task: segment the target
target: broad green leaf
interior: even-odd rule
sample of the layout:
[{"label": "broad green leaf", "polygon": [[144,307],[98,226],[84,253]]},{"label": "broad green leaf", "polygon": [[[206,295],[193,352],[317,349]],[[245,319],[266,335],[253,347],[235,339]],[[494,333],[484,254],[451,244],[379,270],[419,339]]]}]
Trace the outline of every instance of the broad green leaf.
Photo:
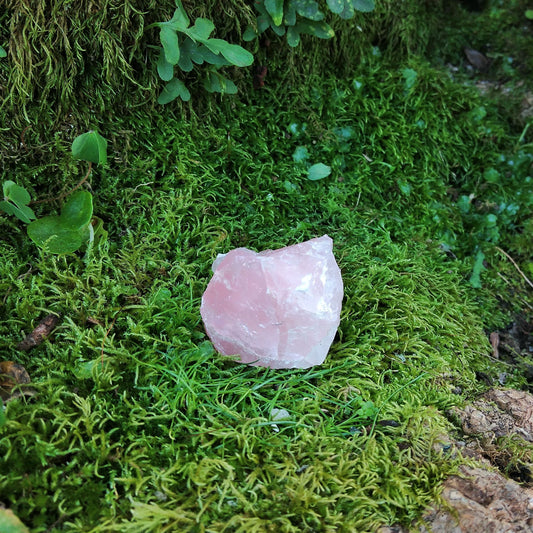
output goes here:
[{"label": "broad green leaf", "polygon": [[351,0],[353,6],[355,10],[362,12],[370,12],[374,10],[375,8],[374,0]]},{"label": "broad green leaf", "polygon": [[253,27],[249,25],[246,29],[243,35],[243,40],[246,42],[252,41],[259,36]]},{"label": "broad green leaf", "polygon": [[295,0],[289,0],[288,4],[287,4],[285,12],[284,23],[288,26],[294,26],[296,23],[296,13]]},{"label": "broad green leaf", "polygon": [[59,216],[48,216],[34,221],[27,226],[28,235],[33,242],[47,251],[51,253],[60,254],[71,253],[79,249],[88,237],[87,227],[82,230],[73,230],[64,226]]},{"label": "broad green leaf", "polygon": [[200,45],[198,48],[198,51],[206,62],[210,64],[214,65],[218,67],[231,65],[221,54],[214,53],[208,48],[204,45]]},{"label": "broad green leaf", "polygon": [[93,209],[92,202],[92,195],[86,191],[77,191],[67,200],[59,216],[47,216],[29,223],[27,230],[29,237],[39,246],[52,253],[61,254],[74,252],[89,239],[90,232],[88,227],[90,223]]},{"label": "broad green leaf", "polygon": [[176,31],[182,31],[188,27],[190,23],[190,21],[183,7],[181,0],[176,0],[176,4],[177,8],[174,13],[172,18],[169,22]]},{"label": "broad green leaf", "polygon": [[336,14],[341,14],[344,9],[345,4],[345,0],[327,0],[327,4],[331,12],[335,13]]},{"label": "broad green leaf", "polygon": [[212,21],[208,19],[201,18],[197,18],[194,25],[190,28],[184,31],[190,38],[196,41],[204,42],[207,40],[214,29],[214,25]]},{"label": "broad green leaf", "polygon": [[74,140],[72,144],[72,154],[74,158],[83,160],[98,164],[105,164],[107,160],[107,140],[95,131],[90,131],[77,137]]},{"label": "broad green leaf", "polygon": [[257,17],[257,21],[258,29],[259,34],[263,33],[266,30],[271,26],[271,18],[267,15],[263,16]]},{"label": "broad green leaf", "polygon": [[[2,508],[0,511],[0,531],[3,533],[29,533],[29,530],[11,510]],[[3,412],[3,406],[0,405],[0,410],[1,408]]]},{"label": "broad green leaf", "polygon": [[187,36],[181,46],[181,55],[180,60],[178,64],[179,68],[185,72],[191,72],[194,66],[193,62],[197,64],[201,64],[205,61],[202,55],[199,50],[199,45]]},{"label": "broad green leaf", "polygon": [[294,3],[297,13],[301,16],[312,21],[320,21],[324,19],[324,15],[319,9],[318,3],[313,0],[294,0]]},{"label": "broad green leaf", "polygon": [[308,20],[310,21],[304,20],[306,21],[301,21],[296,24],[295,28],[298,33],[304,33],[323,39],[328,39],[334,37],[334,32],[332,28],[326,23],[322,21],[317,21],[319,22]]},{"label": "broad green leaf", "polygon": [[308,171],[308,179],[313,181],[322,179],[330,175],[331,171],[331,167],[322,163],[318,163],[311,166]]},{"label": "broad green leaf", "polygon": [[3,191],[5,199],[9,200],[18,205],[28,205],[31,199],[30,195],[25,188],[21,187],[11,180],[6,180],[3,185]]},{"label": "broad green leaf", "polygon": [[0,201],[0,211],[4,211],[6,214],[16,216],[20,220],[25,223],[29,223],[36,218],[36,217],[33,211],[30,207],[24,205],[18,206],[6,201]]},{"label": "broad green leaf", "polygon": [[289,26],[287,29],[287,41],[290,47],[297,47],[300,42],[300,36],[298,32],[295,28],[294,26]]},{"label": "broad green leaf", "polygon": [[210,39],[204,42],[206,47],[214,53],[219,53],[232,64],[239,67],[243,67],[251,65],[254,59],[252,54],[240,46],[228,43],[226,41],[219,39]]},{"label": "broad green leaf", "polygon": [[158,103],[164,105],[171,102],[179,97],[184,101],[189,101],[191,96],[190,93],[181,80],[174,78],[165,86],[161,94],[158,98]]},{"label": "broad green leaf", "polygon": [[285,35],[285,26],[277,26],[272,23],[271,28],[274,32],[276,35],[281,36]]},{"label": "broad green leaf", "polygon": [[[525,17],[528,19],[533,20],[533,9],[529,9],[525,11]],[[1,55],[0,57],[2,57]]]},{"label": "broad green leaf", "polygon": [[166,61],[172,65],[176,65],[178,63],[180,56],[180,51],[178,37],[176,31],[170,27],[165,26],[160,28],[160,37],[161,43],[163,47]]},{"label": "broad green leaf", "polygon": [[77,191],[70,196],[62,208],[60,217],[63,225],[67,228],[73,230],[78,230],[88,225],[92,217],[93,210],[92,195],[86,191]]},{"label": "broad green leaf", "polygon": [[0,209],[9,215],[15,216],[24,223],[29,223],[36,218],[34,212],[28,205],[31,199],[29,194],[26,189],[18,185],[14,182],[10,180],[6,180],[3,184],[3,190],[4,200],[0,201]]},{"label": "broad green leaf", "polygon": [[157,63],[157,71],[160,78],[164,81],[169,81],[173,78],[174,72],[174,66],[167,61],[165,57],[164,49],[161,49]]},{"label": "broad green leaf", "polygon": [[283,0],[265,0],[264,5],[267,11],[271,17],[275,25],[278,26],[282,24],[283,18]]},{"label": "broad green leaf", "polygon": [[7,56],[7,53],[5,49],[1,46],[0,47],[0,58],[3,58]]}]

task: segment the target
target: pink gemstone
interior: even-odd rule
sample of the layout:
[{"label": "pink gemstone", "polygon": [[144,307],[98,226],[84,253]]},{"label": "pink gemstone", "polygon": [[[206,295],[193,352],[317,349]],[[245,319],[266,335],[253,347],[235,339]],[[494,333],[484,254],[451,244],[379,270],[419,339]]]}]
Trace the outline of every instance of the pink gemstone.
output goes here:
[{"label": "pink gemstone", "polygon": [[324,362],[339,325],[343,294],[343,284],[340,270],[332,253],[333,241],[329,236],[325,235],[305,242],[276,250],[269,250],[258,253],[244,248],[235,249],[224,255],[219,255],[213,265],[214,274],[202,298],[201,313],[206,331],[217,351],[224,355],[238,355],[243,363],[274,368],[307,368]]}]

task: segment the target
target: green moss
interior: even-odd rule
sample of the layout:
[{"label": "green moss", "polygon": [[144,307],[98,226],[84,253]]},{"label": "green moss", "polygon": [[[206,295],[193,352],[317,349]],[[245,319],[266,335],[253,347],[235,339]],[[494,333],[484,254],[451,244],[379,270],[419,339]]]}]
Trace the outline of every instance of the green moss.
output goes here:
[{"label": "green moss", "polygon": [[[483,291],[468,286],[473,250],[469,223],[456,198],[481,179],[486,166],[515,145],[517,134],[480,95],[414,57],[399,64],[371,55],[345,81],[310,76],[302,85],[270,86],[237,100],[205,101],[186,115],[143,108],[117,109],[112,117],[98,120],[99,131],[110,140],[108,165],[90,175],[96,215],[102,218],[110,237],[86,255],[52,256],[40,253],[28,240],[22,226],[0,214],[0,347],[5,357],[26,366],[38,395],[9,402],[0,436],[0,499],[37,532],[55,528],[71,531],[270,531],[372,531],[385,524],[410,524],[438,494],[441,480],[459,464],[440,443],[450,424],[442,413],[483,388],[474,371],[498,372],[483,328],[505,319],[494,297],[494,267],[482,272]],[[242,245],[258,250],[291,244],[326,233],[333,237],[346,289],[340,330],[325,365],[307,370],[274,371],[241,365],[215,354],[203,330],[198,308],[216,255]],[[76,185],[83,170],[67,153],[76,129],[58,130],[53,142],[28,129],[25,149],[2,161],[3,172],[31,190],[33,196],[57,196]],[[51,338],[30,353],[17,351],[14,345],[50,311],[63,316]],[[307,179],[306,165],[293,160],[296,148],[305,146],[309,164],[320,162],[332,166],[332,176],[314,183]],[[519,292],[523,282],[510,264],[502,271]],[[516,226],[504,229],[528,253]],[[272,421],[272,409],[287,409],[288,419]],[[35,206],[41,215],[59,207],[52,203]],[[523,385],[523,376],[510,377]]]}]

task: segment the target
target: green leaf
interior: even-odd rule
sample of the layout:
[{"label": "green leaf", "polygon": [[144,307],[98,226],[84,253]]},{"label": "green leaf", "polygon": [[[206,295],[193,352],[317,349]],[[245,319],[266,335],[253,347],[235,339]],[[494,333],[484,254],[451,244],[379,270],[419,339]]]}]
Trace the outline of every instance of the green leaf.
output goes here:
[{"label": "green leaf", "polygon": [[166,61],[172,65],[176,65],[178,63],[180,56],[180,51],[178,37],[176,31],[172,28],[168,26],[163,26],[160,30],[160,37],[161,43],[163,47]]},{"label": "green leaf", "polygon": [[206,47],[214,53],[219,53],[232,64],[239,67],[243,67],[251,65],[254,59],[252,54],[240,46],[228,43],[221,39],[209,39],[204,43]]},{"label": "green leaf", "polygon": [[331,167],[326,165],[322,163],[318,163],[311,166],[308,171],[308,179],[313,181],[322,179],[330,175],[331,171]]},{"label": "green leaf", "polygon": [[304,146],[298,146],[295,150],[292,156],[293,160],[297,163],[302,163],[306,161],[308,159],[309,155],[308,149]]},{"label": "green leaf", "polygon": [[300,42],[300,37],[299,33],[294,26],[289,26],[287,29],[287,41],[290,47],[297,47]]},{"label": "green leaf", "polygon": [[324,14],[320,11],[318,3],[313,0],[294,0],[294,5],[298,14],[303,17],[312,21],[320,21],[324,19]]},{"label": "green leaf", "polygon": [[266,10],[271,17],[275,25],[278,26],[282,24],[283,18],[283,0],[265,0],[264,3]]},{"label": "green leaf", "polygon": [[352,4],[352,0],[345,0],[343,9],[339,14],[340,18],[345,20],[353,18],[355,14],[355,10]]},{"label": "green leaf", "polygon": [[0,58],[3,58],[7,56],[7,53],[5,49],[1,46],[0,47]]},{"label": "green leaf", "polygon": [[171,102],[179,97],[184,101],[189,101],[191,96],[190,93],[182,81],[174,78],[165,86],[161,94],[158,98],[158,103],[164,105]]},{"label": "green leaf", "polygon": [[29,194],[26,189],[18,185],[14,182],[10,180],[6,180],[3,184],[3,190],[4,200],[0,201],[0,209],[9,215],[15,216],[24,223],[29,223],[36,218],[34,212],[28,205],[31,199]]},{"label": "green leaf", "polygon": [[77,137],[72,144],[72,154],[74,158],[83,160],[98,164],[105,164],[107,160],[107,140],[95,131],[90,131]]},{"label": "green leaf", "polygon": [[[5,509],[1,508],[0,511],[0,531],[3,533],[29,533],[29,530],[10,509]],[[3,411],[2,405],[0,407]]]},{"label": "green leaf", "polygon": [[74,252],[87,242],[90,235],[89,226],[93,212],[92,195],[85,191],[78,191],[72,195],[65,204],[59,216],[47,216],[29,223],[27,230],[30,239],[50,253],[62,254]]},{"label": "green leaf", "polygon": [[14,182],[7,179],[3,184],[4,199],[9,200],[18,205],[28,205],[31,199],[30,195],[25,188],[18,185]]},{"label": "green leaf", "polygon": [[531,20],[533,20],[533,9],[529,9],[525,11],[525,17]]},{"label": "green leaf", "polygon": [[188,27],[190,23],[190,21],[183,7],[181,0],[176,0],[176,4],[177,8],[174,13],[172,18],[169,22],[176,31],[182,31]]},{"label": "green leaf", "polygon": [[311,35],[323,39],[328,39],[334,37],[334,32],[332,28],[326,23],[322,21],[315,22],[317,21],[301,21],[296,24],[295,28],[298,33],[303,33]]},{"label": "green leaf", "polygon": [[370,12],[374,10],[375,8],[374,0],[351,0],[353,6],[355,10],[362,12]]},{"label": "green leaf", "polygon": [[204,45],[200,45],[198,48],[199,53],[207,63],[214,65],[218,67],[231,65],[221,54],[214,53],[210,50]]},{"label": "green leaf", "polygon": [[164,81],[169,81],[173,78],[174,72],[174,66],[166,60],[164,50],[161,48],[159,56],[157,63],[157,71],[160,78]]},{"label": "green leaf", "polygon": [[199,45],[187,36],[181,46],[181,55],[180,60],[178,64],[179,68],[185,72],[191,72],[194,66],[193,62],[197,64],[203,64],[205,60],[199,50]]},{"label": "green leaf", "polygon": [[77,191],[70,196],[67,202],[63,206],[60,217],[63,225],[68,229],[77,230],[87,226],[91,220],[93,211],[92,195],[86,191]]},{"label": "green leaf", "polygon": [[253,27],[249,25],[246,29],[243,35],[243,39],[246,43],[247,42],[251,41],[258,37],[258,35],[256,31]]},{"label": "green leaf", "polygon": [[201,18],[197,18],[194,25],[190,28],[184,31],[190,38],[196,41],[205,42],[207,40],[214,29],[214,25],[212,21],[208,19]]},{"label": "green leaf", "polygon": [[345,4],[345,0],[327,0],[327,3],[329,10],[335,14],[339,14],[343,12]]}]

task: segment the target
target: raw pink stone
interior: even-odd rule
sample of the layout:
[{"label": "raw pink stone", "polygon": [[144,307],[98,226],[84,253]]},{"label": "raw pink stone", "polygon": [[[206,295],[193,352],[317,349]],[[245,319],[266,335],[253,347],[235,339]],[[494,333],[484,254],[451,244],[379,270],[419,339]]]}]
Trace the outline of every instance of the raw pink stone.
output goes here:
[{"label": "raw pink stone", "polygon": [[206,331],[217,351],[224,355],[238,355],[243,363],[274,368],[306,368],[323,363],[326,357],[339,325],[343,293],[342,277],[332,252],[333,242],[329,236],[325,235],[302,243],[276,250],[269,250],[258,253],[244,248],[235,249],[224,255],[219,255],[212,266],[214,274],[202,298],[201,313]]}]

